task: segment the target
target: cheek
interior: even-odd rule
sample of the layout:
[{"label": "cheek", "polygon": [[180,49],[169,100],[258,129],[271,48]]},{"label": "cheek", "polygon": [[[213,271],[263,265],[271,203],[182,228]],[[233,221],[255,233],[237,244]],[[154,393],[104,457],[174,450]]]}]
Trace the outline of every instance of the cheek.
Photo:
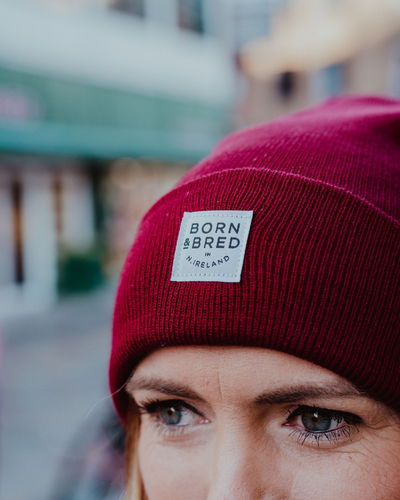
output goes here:
[{"label": "cheek", "polygon": [[400,442],[396,435],[389,439],[382,439],[378,441],[366,442],[362,454],[363,459],[358,466],[358,471],[360,479],[358,483],[360,488],[363,486],[364,490],[363,498],[366,500],[400,500]]},{"label": "cheek", "polygon": [[163,442],[163,438],[148,436],[145,429],[140,435],[138,452],[140,471],[148,500],[202,500],[206,500],[208,490],[206,456],[206,452],[202,447],[194,446],[179,447],[171,446]]},{"label": "cheek", "polygon": [[294,500],[339,500],[400,500],[400,447],[396,450],[372,450],[367,447],[362,447],[356,452],[346,453],[334,453],[329,457],[324,457],[319,460],[314,458],[307,463],[307,459],[294,467],[294,479],[289,499]]}]

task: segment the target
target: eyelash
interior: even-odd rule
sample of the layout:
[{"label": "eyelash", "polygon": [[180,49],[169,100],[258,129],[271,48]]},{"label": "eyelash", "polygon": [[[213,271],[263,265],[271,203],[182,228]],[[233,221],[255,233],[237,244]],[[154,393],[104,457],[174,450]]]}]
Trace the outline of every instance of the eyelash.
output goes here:
[{"label": "eyelash", "polygon": [[[290,432],[289,436],[297,435],[297,440],[302,446],[309,439],[319,445],[322,439],[326,439],[330,443],[336,443],[342,438],[349,438],[354,430],[359,431],[358,426],[362,423],[362,419],[358,416],[352,413],[311,406],[299,405],[294,408],[287,409],[289,414],[286,419],[286,425],[290,425],[295,419],[308,413],[315,413],[335,421],[339,424],[343,422],[347,424],[332,430],[315,432],[305,429],[294,429]],[[150,416],[157,430],[163,435],[167,437],[174,437],[187,432],[186,425],[174,425],[168,424],[162,421],[159,414],[160,409],[174,407],[181,410],[186,410],[205,419],[204,415],[184,401],[175,399],[176,400],[149,400],[137,404],[140,415],[147,414]]]},{"label": "eyelash", "polygon": [[319,446],[322,439],[326,439],[330,443],[337,443],[342,438],[349,438],[354,430],[359,431],[358,426],[363,423],[361,417],[351,413],[312,406],[298,405],[296,408],[287,410],[290,413],[286,419],[287,425],[293,422],[296,417],[310,413],[319,415],[329,419],[335,421],[338,425],[343,422],[347,424],[332,430],[314,432],[306,429],[293,429],[289,436],[297,435],[298,442],[302,445],[304,445],[308,438],[313,441]]}]

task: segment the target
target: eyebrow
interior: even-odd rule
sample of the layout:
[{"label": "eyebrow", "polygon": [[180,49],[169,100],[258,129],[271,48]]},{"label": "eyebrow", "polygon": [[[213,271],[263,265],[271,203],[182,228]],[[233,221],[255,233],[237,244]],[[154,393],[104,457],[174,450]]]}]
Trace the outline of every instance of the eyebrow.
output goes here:
[{"label": "eyebrow", "polygon": [[[370,397],[348,381],[343,380],[338,382],[325,384],[302,384],[287,388],[281,388],[269,391],[261,394],[255,398],[254,402],[256,406],[271,405],[277,405],[297,402],[302,400],[311,399],[334,398],[342,398],[358,396]],[[198,402],[204,402],[204,399],[198,393],[184,385],[178,384],[158,378],[139,378],[128,381],[127,390],[131,393],[136,390],[152,390],[166,395],[178,397]]]},{"label": "eyebrow", "polygon": [[256,405],[276,405],[288,403],[292,403],[308,399],[339,398],[345,398],[357,396],[367,397],[366,393],[362,392],[355,386],[345,381],[340,381],[340,382],[324,384],[308,384],[300,385],[288,388],[284,388],[264,393],[257,397],[255,401]]},{"label": "eyebrow", "polygon": [[177,384],[157,378],[139,378],[137,379],[131,379],[127,385],[127,391],[130,392],[137,390],[151,390],[172,396],[176,396],[198,402],[204,402],[204,399],[199,396],[196,392],[186,386]]}]

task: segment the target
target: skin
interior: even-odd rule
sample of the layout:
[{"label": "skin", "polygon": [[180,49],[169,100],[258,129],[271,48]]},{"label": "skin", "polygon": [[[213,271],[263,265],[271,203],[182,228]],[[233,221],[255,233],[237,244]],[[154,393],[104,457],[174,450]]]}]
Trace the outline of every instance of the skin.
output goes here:
[{"label": "skin", "polygon": [[[155,351],[140,363],[128,384],[127,390],[141,408],[141,424],[138,448],[140,470],[148,500],[400,500],[400,428],[398,419],[382,404],[361,393],[346,380],[327,370],[292,356],[265,349],[236,347],[170,347]],[[297,409],[303,407],[315,407],[354,414],[363,421],[356,424],[333,419],[330,434],[304,436],[305,429],[301,415],[288,420],[289,414]],[[168,400],[179,400],[194,409],[185,409],[179,425],[166,424],[163,416],[171,405],[176,409],[178,404],[174,402],[162,410],[153,406]],[[155,400],[150,411],[146,404]]]}]

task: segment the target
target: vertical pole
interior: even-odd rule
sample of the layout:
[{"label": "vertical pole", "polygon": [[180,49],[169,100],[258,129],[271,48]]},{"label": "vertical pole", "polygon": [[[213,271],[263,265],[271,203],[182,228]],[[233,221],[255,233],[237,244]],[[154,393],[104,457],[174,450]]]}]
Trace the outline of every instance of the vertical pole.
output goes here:
[{"label": "vertical pole", "polygon": [[24,280],[23,244],[23,228],[22,205],[23,192],[21,180],[14,180],[11,185],[12,202],[13,212],[14,239],[15,273],[15,280],[18,284],[22,284]]}]

